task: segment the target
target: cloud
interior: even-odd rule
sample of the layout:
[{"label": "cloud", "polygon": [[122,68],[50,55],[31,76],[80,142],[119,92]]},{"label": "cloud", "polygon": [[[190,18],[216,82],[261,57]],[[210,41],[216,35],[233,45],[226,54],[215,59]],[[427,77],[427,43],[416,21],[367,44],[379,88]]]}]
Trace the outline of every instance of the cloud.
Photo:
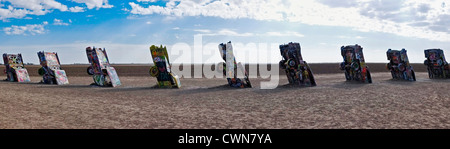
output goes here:
[{"label": "cloud", "polygon": [[[229,29],[222,29],[216,32],[203,33],[200,35],[207,36],[231,36],[244,37],[253,36],[256,34],[250,33],[239,33]],[[196,30],[199,31],[201,30]]]},{"label": "cloud", "polygon": [[195,32],[206,33],[210,33],[211,31],[212,30],[202,29],[198,29],[194,30]]},{"label": "cloud", "polygon": [[0,20],[2,20],[4,21],[9,18],[22,18],[26,16],[28,14],[32,14],[32,12],[28,10],[22,9],[18,9],[11,7],[13,6],[8,6],[8,8],[6,9],[0,8]]},{"label": "cloud", "polygon": [[275,32],[257,33],[250,33],[248,32],[244,33],[240,33],[230,29],[222,29],[216,32],[206,29],[195,29],[192,31],[197,32],[201,35],[208,36],[234,36],[241,37],[258,36],[262,36],[281,37],[304,37],[304,35],[300,33],[291,31],[283,32]]},{"label": "cloud", "polygon": [[88,9],[89,9],[98,8],[96,9],[103,8],[111,8],[114,6],[109,4],[108,5],[108,0],[71,0],[74,2],[78,3],[82,3],[86,5]]},{"label": "cloud", "polygon": [[[0,20],[7,21],[7,19],[12,18],[20,19],[25,17],[28,15],[46,15],[54,10],[58,10],[64,12],[68,11],[71,12],[84,12],[84,8],[76,6],[69,8],[65,5],[55,0],[0,0]],[[107,0],[100,0],[101,6],[97,4],[99,0],[75,0],[85,4],[89,7],[87,8],[94,7],[109,8],[113,6],[107,4]],[[101,2],[106,1],[106,4]]]},{"label": "cloud", "polygon": [[[61,4],[61,3],[54,0],[3,0],[0,2],[9,2],[8,9],[8,10],[20,8],[28,12],[27,14],[42,15],[44,15],[54,9],[62,11],[67,11],[68,9],[66,5]],[[3,13],[0,13],[0,16],[6,18]],[[13,13],[18,11],[9,11]],[[2,8],[4,12],[5,9]]]},{"label": "cloud", "polygon": [[22,8],[33,11],[34,14],[39,15],[43,15],[50,11],[49,10],[53,9],[57,9],[61,11],[67,11],[68,9],[66,5],[61,4],[61,3],[54,0],[3,0],[1,1],[6,1],[10,3],[13,7],[20,8]]},{"label": "cloud", "polygon": [[137,0],[137,2],[156,2],[158,0]]},{"label": "cloud", "polygon": [[146,24],[148,24],[148,25],[153,23],[151,21],[147,21]]},{"label": "cloud", "polygon": [[[69,24],[64,22],[61,20],[55,18],[54,21],[53,25],[66,26],[70,25]],[[71,20],[68,21],[71,22]]]},{"label": "cloud", "polygon": [[297,32],[267,32],[267,33],[263,35],[265,36],[270,36],[275,37],[280,36],[278,37],[287,36],[302,37],[304,37],[304,35]]},{"label": "cloud", "polygon": [[279,0],[267,1],[250,0],[248,1],[231,0],[205,1],[177,1],[171,0],[163,7],[156,5],[150,5],[149,7],[145,8],[138,4],[131,2],[129,4],[132,8],[131,13],[143,15],[158,14],[175,16],[179,17],[184,16],[209,16],[225,18],[229,19],[244,18],[251,18],[259,20],[269,19],[278,20],[282,20],[282,14],[275,12],[278,11],[271,6],[279,6]]},{"label": "cloud", "polygon": [[137,15],[149,15],[158,14],[170,17],[200,16],[209,17],[216,17],[226,19],[240,19],[244,18],[253,20],[298,22],[309,25],[331,26],[352,28],[354,30],[365,32],[377,32],[388,33],[407,37],[420,38],[438,41],[450,41],[450,32],[449,27],[450,19],[447,19],[447,15],[450,15],[450,8],[441,0],[431,0],[427,1],[417,0],[351,0],[347,1],[325,0],[267,0],[263,1],[257,0],[249,0],[245,1],[237,0],[208,0],[204,1],[194,0],[168,0],[165,5],[153,4],[149,4],[145,6],[141,4],[130,2],[131,9],[130,13]]},{"label": "cloud", "polygon": [[69,11],[72,12],[84,12],[85,11],[83,7],[76,6],[74,7],[69,8]]},{"label": "cloud", "polygon": [[[68,9],[66,5],[61,4],[61,3],[54,0],[2,0],[0,1],[1,5],[0,10],[0,19],[4,21],[5,21],[10,18],[22,18],[29,14],[34,15],[44,15],[52,11],[53,10],[68,11]],[[1,8],[2,7],[8,7],[6,8]],[[10,3],[5,3],[5,2],[9,2]]]},{"label": "cloud", "polygon": [[37,24],[21,26],[12,25],[11,27],[7,27],[3,28],[3,30],[6,35],[32,35],[43,34],[47,32],[47,31],[45,28],[46,25],[48,25],[48,22],[45,21],[41,24]]},{"label": "cloud", "polygon": [[345,39],[363,39],[366,37],[358,36],[346,36],[340,35],[342,36],[337,36],[338,38]]}]

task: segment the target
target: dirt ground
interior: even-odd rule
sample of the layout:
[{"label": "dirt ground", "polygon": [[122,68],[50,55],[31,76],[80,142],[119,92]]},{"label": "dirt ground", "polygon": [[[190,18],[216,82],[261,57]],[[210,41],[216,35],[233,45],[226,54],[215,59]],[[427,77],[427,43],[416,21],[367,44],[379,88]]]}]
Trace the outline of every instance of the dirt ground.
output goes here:
[{"label": "dirt ground", "polygon": [[280,77],[280,87],[270,90],[261,90],[259,86],[262,79],[250,79],[255,87],[246,89],[227,88],[225,79],[181,79],[183,87],[179,89],[163,89],[155,88],[156,79],[149,76],[120,76],[123,86],[116,88],[108,88],[89,86],[93,79],[88,76],[69,76],[70,85],[64,86],[45,85],[36,83],[42,78],[32,75],[32,83],[16,83],[0,81],[0,128],[23,128],[27,129],[56,128],[89,128],[148,128],[152,129],[167,128],[195,129],[200,128],[214,129],[219,128],[266,128],[270,129],[287,128],[432,128],[450,128],[450,95],[449,90],[450,80],[430,80],[425,72],[417,73],[418,82],[392,81],[388,72],[372,73],[374,84],[362,84],[354,82],[346,82],[342,73],[336,74],[315,74],[318,87],[298,87],[287,85],[287,80],[285,76]]}]

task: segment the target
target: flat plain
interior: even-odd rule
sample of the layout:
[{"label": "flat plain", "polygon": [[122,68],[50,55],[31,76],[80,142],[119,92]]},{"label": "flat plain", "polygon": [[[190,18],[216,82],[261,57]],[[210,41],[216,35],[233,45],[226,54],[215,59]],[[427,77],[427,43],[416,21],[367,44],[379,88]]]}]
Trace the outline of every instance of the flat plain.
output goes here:
[{"label": "flat plain", "polygon": [[[61,86],[40,84],[41,77],[36,76],[38,66],[28,66],[32,82],[28,83],[19,83],[0,81],[0,129],[48,129],[93,129],[97,128],[114,129],[130,128],[145,129],[219,129],[226,128],[237,129],[246,128],[253,129],[264,128],[271,129],[286,128],[290,129],[349,128],[450,128],[450,80],[439,79],[433,80],[428,79],[427,73],[423,71],[423,67],[417,66],[417,82],[392,80],[389,72],[385,71],[382,65],[369,64],[372,70],[373,84],[366,84],[345,81],[344,74],[337,69],[337,64],[312,65],[318,87],[299,87],[287,84],[286,75],[280,74],[278,88],[268,90],[260,89],[260,84],[267,79],[255,78],[251,80],[254,88],[237,89],[228,87],[225,79],[220,78],[210,79],[197,79],[181,78],[182,89],[160,89],[156,87],[156,79],[151,77],[147,73],[149,66],[123,65],[116,67],[123,85],[116,88],[100,87],[89,85],[93,82],[91,77],[86,74],[85,66],[71,65],[63,66],[69,77],[70,85]],[[7,76],[0,74],[2,79]]]}]

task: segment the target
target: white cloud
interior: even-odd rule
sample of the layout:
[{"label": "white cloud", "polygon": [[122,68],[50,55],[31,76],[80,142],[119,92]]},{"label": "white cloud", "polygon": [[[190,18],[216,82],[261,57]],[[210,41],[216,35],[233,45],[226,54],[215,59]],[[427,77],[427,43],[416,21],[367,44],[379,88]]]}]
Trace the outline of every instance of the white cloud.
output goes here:
[{"label": "white cloud", "polygon": [[239,33],[233,30],[229,29],[222,29],[216,32],[212,32],[211,30],[205,29],[196,29],[192,31],[198,32],[202,35],[207,36],[235,36],[240,37],[259,36],[263,36],[282,37],[290,37],[288,36],[295,37],[304,37],[304,35],[297,32],[287,31],[289,32],[275,32],[257,33],[247,33],[249,32],[243,33]]},{"label": "white cloud", "polygon": [[3,28],[4,33],[7,35],[32,35],[43,34],[47,32],[47,30],[45,30],[45,26],[48,25],[48,22],[45,21],[41,24],[37,24],[21,26],[12,25],[11,27],[7,27]]},{"label": "white cloud", "polygon": [[[5,12],[6,9],[0,8],[3,13],[0,13],[0,17],[5,18],[20,18],[25,16],[26,14],[43,15],[47,14],[49,12],[54,9],[56,9],[62,11],[67,11],[68,9],[66,5],[61,4],[61,3],[54,0],[3,0],[0,2],[7,2],[11,3],[8,6],[9,13],[13,13],[8,15]],[[22,10],[22,12],[16,11],[10,11],[13,10],[18,10],[18,8],[20,8],[19,10]],[[7,17],[16,14],[14,13],[18,13],[15,17]],[[25,11],[27,12],[24,16],[23,13]],[[20,17],[16,16],[22,16]]]},{"label": "white cloud", "polygon": [[160,14],[169,17],[197,16],[216,17],[227,19],[236,19],[245,18],[257,20],[298,22],[309,25],[348,27],[363,32],[377,32],[390,33],[402,36],[428,39],[438,41],[450,41],[450,8],[446,2],[441,0],[431,0],[427,1],[417,0],[402,0],[398,1],[386,0],[352,0],[346,1],[324,0],[267,0],[263,1],[257,0],[220,0],[214,1],[208,0],[204,1],[194,0],[168,0],[165,6],[153,5],[146,7],[130,1],[131,11],[132,14],[143,15]]},{"label": "white cloud", "polygon": [[175,27],[171,29],[175,30],[179,30],[181,28],[177,27]]},{"label": "white cloud", "polygon": [[146,24],[152,24],[152,22],[151,21],[147,21]]},{"label": "white cloud", "polygon": [[32,10],[34,14],[39,15],[43,15],[50,11],[49,10],[53,9],[57,9],[61,11],[67,11],[68,9],[66,5],[61,4],[61,3],[54,0],[1,0],[3,1],[7,1],[14,7],[18,8],[22,8],[30,10]]},{"label": "white cloud", "polygon": [[[64,22],[61,20],[55,18],[54,21],[53,25],[66,26],[70,25],[69,24]],[[68,21],[71,22],[71,20]]]},{"label": "white cloud", "polygon": [[256,34],[250,33],[239,33],[229,29],[222,29],[216,32],[212,32],[208,30],[193,30],[199,32],[201,33],[201,35],[206,36],[233,36],[244,37],[253,36]]},{"label": "white cloud", "polygon": [[137,0],[137,2],[156,2],[158,0]]},{"label": "white cloud", "polygon": [[300,37],[304,37],[304,35],[297,32],[268,32],[264,35],[269,36],[276,36],[274,37],[278,36],[282,37],[283,36],[289,36]]},{"label": "white cloud", "polygon": [[337,38],[346,39],[363,39],[366,37],[358,36],[345,36],[341,35],[336,37],[339,37]]},{"label": "white cloud", "polygon": [[69,8],[69,11],[72,12],[84,12],[85,11],[83,7],[76,6],[74,7]]},{"label": "white cloud", "polygon": [[[48,13],[52,12],[54,10],[58,10],[64,12],[68,11],[73,12],[82,12],[85,10],[81,7],[77,6],[69,8],[65,5],[55,0],[0,0],[0,20],[7,21],[7,19],[11,18],[15,18],[20,19],[25,17],[28,15],[45,15]],[[7,8],[2,8],[2,7],[6,7]]]},{"label": "white cloud", "polygon": [[13,6],[8,6],[8,8],[7,9],[1,8],[0,9],[0,20],[2,20],[4,21],[9,18],[22,18],[26,16],[27,14],[31,14],[33,12],[23,9],[18,9],[11,7]]},{"label": "white cloud", "polygon": [[71,0],[78,3],[84,3],[87,7],[89,9],[98,8],[96,9],[103,8],[111,8],[114,6],[109,4],[108,5],[108,0]]},{"label": "white cloud", "polygon": [[210,33],[211,31],[212,30],[202,29],[198,29],[194,30],[195,32],[206,33]]}]

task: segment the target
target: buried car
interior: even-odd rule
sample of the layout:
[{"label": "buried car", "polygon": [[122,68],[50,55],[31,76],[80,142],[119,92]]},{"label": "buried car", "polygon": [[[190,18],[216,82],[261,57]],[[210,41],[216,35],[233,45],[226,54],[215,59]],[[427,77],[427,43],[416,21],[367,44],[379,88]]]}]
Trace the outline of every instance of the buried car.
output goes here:
[{"label": "buried car", "polygon": [[223,73],[227,78],[228,83],[231,87],[244,88],[251,88],[252,86],[250,82],[248,73],[245,69],[241,63],[237,63],[235,57],[233,53],[233,48],[232,46],[231,41],[227,43],[221,43],[218,47],[223,60],[226,62],[224,63],[223,64]]},{"label": "buried car", "polygon": [[150,48],[151,55],[153,60],[154,66],[151,67],[149,72],[152,77],[156,77],[158,82],[158,85],[161,89],[162,87],[173,88],[171,87],[180,88],[181,86],[180,80],[179,78],[175,73],[171,71],[171,65],[169,60],[169,56],[167,50],[167,48],[162,46],[162,44],[159,48],[158,46],[152,45]]},{"label": "buried car", "polygon": [[449,64],[447,62],[444,55],[443,50],[439,49],[426,49],[428,50],[424,50],[426,60],[424,61],[424,65],[428,66],[427,67],[428,72],[429,76],[430,79],[439,78],[450,78]]},{"label": "buried car", "polygon": [[7,53],[3,54],[3,58],[5,67],[6,67],[4,72],[7,76],[7,79],[5,79],[6,81],[17,82],[30,82],[30,78],[27,70],[24,66],[23,60],[21,54],[5,54]]},{"label": "buried car", "polygon": [[116,87],[121,85],[121,83],[118,76],[116,71],[115,68],[110,66],[109,60],[105,49],[87,47],[86,50],[87,57],[91,65],[92,66],[88,67],[87,71],[89,75],[93,75],[93,78],[95,85],[102,86]]},{"label": "buried car", "polygon": [[43,76],[43,80],[40,82],[47,84],[53,84],[62,85],[69,84],[69,82],[65,71],[61,69],[61,67],[59,59],[58,54],[54,52],[47,52],[41,51],[37,53],[40,63],[41,67],[38,71],[39,75]]},{"label": "buried car", "polygon": [[316,86],[316,83],[314,78],[313,73],[307,62],[303,60],[301,53],[301,48],[299,43],[294,43],[290,42],[292,43],[281,45],[279,46],[281,55],[282,55],[283,59],[279,62],[280,66],[280,69],[284,69],[286,73],[286,75],[290,84],[297,84],[301,86]]},{"label": "buried car", "polygon": [[345,71],[345,77],[347,81],[352,80],[354,80],[366,83],[372,83],[371,73],[370,75],[369,67],[366,65],[363,53],[363,49],[360,45],[356,44],[357,45],[342,46],[341,49],[341,54],[344,60],[340,65],[340,69]]},{"label": "buried car", "polygon": [[396,50],[388,49],[389,50],[385,53],[387,54],[387,58],[390,62],[386,64],[387,69],[390,70],[393,79],[402,79],[412,81],[416,81],[415,73],[412,66],[410,65],[406,50],[404,49],[400,50]]}]

